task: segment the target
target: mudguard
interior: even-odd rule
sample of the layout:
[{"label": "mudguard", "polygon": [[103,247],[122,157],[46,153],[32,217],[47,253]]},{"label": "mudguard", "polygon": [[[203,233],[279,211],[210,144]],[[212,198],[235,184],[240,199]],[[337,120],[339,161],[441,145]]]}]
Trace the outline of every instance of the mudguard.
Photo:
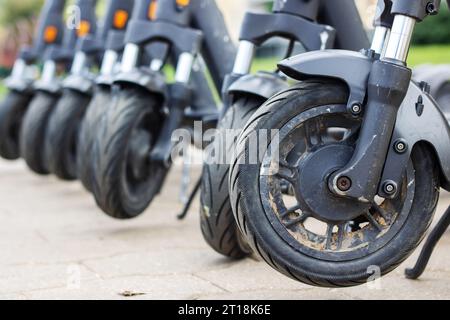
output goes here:
[{"label": "mudguard", "polygon": [[100,86],[105,86],[110,87],[114,83],[114,79],[115,80],[113,75],[107,75],[109,76],[104,75],[100,75],[96,78],[95,83]]},{"label": "mudguard", "polygon": [[10,78],[5,79],[5,86],[10,90],[12,90],[25,93],[32,92],[33,88],[33,82],[32,80],[9,77]]},{"label": "mudguard", "polygon": [[153,71],[146,67],[141,67],[133,70],[134,71],[124,73],[120,73],[114,77],[113,84],[132,84],[141,87],[146,90],[154,94],[159,94],[165,101],[168,96],[168,90],[165,78],[161,73]]},{"label": "mudguard", "polygon": [[94,89],[95,83],[92,79],[89,79],[85,77],[77,75],[69,75],[63,82],[63,88],[70,89],[86,94],[92,94]]},{"label": "mudguard", "polygon": [[431,95],[435,97],[444,84],[450,82],[450,65],[423,65],[418,67],[413,70],[413,78],[419,82],[423,81],[427,82],[430,86],[430,91]]},{"label": "mudguard", "polygon": [[309,52],[289,58],[279,63],[279,69],[290,77],[299,80],[304,80],[312,78],[332,78],[340,80],[347,84],[349,88],[349,96],[348,107],[357,104],[363,105],[366,95],[368,78],[372,67],[373,59],[361,53],[343,50],[323,50],[316,52]]},{"label": "mudguard", "polygon": [[[420,142],[425,142],[432,146],[439,162],[442,176],[441,184],[444,189],[450,190],[450,127],[444,115],[425,87],[422,88],[412,81],[406,96],[399,110],[389,152],[386,161],[381,181],[391,181],[400,185],[403,173],[409,161],[411,152],[416,144]],[[279,69],[289,76],[297,80],[305,80],[313,78],[330,78],[337,79],[347,84],[350,93],[349,106],[356,102],[363,104],[367,89],[367,82],[370,72],[373,59],[361,53],[338,50],[328,50],[321,52],[306,53],[283,61],[279,65]],[[394,147],[399,140],[407,144],[406,150],[399,154]],[[380,188],[379,195],[386,198],[390,197]]]},{"label": "mudguard", "polygon": [[34,90],[39,91],[43,91],[52,94],[56,94],[54,95],[60,94],[62,88],[61,81],[57,80],[51,82],[39,80],[34,83]]},{"label": "mudguard", "polygon": [[277,93],[288,88],[288,84],[285,78],[270,72],[259,72],[255,74],[247,75],[243,76],[231,84],[231,85],[228,89],[228,94],[232,95],[238,93],[250,94],[267,99],[268,99]]}]

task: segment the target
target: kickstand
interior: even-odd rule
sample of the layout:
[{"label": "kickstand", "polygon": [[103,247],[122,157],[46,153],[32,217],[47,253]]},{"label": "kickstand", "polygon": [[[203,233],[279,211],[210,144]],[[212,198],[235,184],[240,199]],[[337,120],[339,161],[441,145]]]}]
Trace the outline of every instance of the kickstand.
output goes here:
[{"label": "kickstand", "polygon": [[179,220],[181,220],[185,219],[188,213],[194,199],[200,188],[202,179],[200,177],[197,182],[188,199],[183,209],[182,213],[177,216]]},{"label": "kickstand", "polygon": [[426,241],[418,259],[414,267],[410,269],[405,269],[405,274],[408,279],[417,279],[421,276],[425,269],[436,245],[443,235],[450,224],[450,206],[444,214],[430,234]]},{"label": "kickstand", "polygon": [[184,205],[188,200],[188,191],[191,180],[190,174],[191,168],[190,162],[186,159],[185,158],[189,156],[189,153],[185,155],[183,155],[183,162],[182,177],[181,181],[179,198],[180,202]]}]

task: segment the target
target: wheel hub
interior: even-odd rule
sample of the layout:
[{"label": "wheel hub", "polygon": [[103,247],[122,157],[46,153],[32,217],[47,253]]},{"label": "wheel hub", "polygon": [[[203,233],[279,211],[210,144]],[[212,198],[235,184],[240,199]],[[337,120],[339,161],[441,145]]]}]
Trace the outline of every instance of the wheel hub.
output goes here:
[{"label": "wheel hub", "polygon": [[[296,196],[300,203],[305,203],[311,215],[320,220],[325,221],[340,222],[353,220],[370,207],[369,205],[350,199],[338,196],[329,190],[329,178],[332,174],[346,165],[351,158],[354,150],[351,146],[340,144],[334,144],[332,145],[326,145],[309,154],[301,160],[298,168],[299,176],[299,182],[295,190]],[[352,181],[343,181],[341,186],[346,187]]]}]

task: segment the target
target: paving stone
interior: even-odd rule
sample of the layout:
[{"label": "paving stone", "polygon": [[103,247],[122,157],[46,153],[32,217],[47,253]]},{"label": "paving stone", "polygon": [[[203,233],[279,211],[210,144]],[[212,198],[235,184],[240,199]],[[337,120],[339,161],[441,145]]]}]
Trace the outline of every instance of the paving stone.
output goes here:
[{"label": "paving stone", "polygon": [[84,264],[105,278],[109,278],[127,275],[163,275],[185,273],[191,273],[213,269],[220,270],[226,267],[228,264],[221,264],[220,260],[212,259],[208,259],[208,256],[215,256],[210,250],[197,250],[175,249],[167,250],[161,249],[151,251],[119,255],[108,258],[91,260],[84,261]]},{"label": "paving stone", "polygon": [[212,270],[196,273],[197,276],[217,284],[231,292],[235,292],[253,290],[293,290],[308,289],[309,287],[296,281],[292,280],[277,272],[265,263],[247,259],[240,262],[234,263],[228,268],[221,270]]},{"label": "paving stone", "polygon": [[153,277],[133,276],[106,280],[99,280],[83,282],[79,289],[73,289],[61,288],[46,290],[35,291],[28,294],[31,299],[87,299],[91,300],[104,299],[114,299],[137,300],[156,299],[160,300],[165,299],[194,299],[203,294],[216,294],[224,292],[222,289],[206,281],[190,275],[181,275],[179,276],[173,276]]},{"label": "paving stone", "polygon": [[85,267],[79,264],[65,265],[36,265],[30,264],[28,265],[17,265],[1,268],[0,281],[0,295],[26,292],[41,289],[66,286],[66,287],[77,286],[79,282],[96,279],[96,275]]},{"label": "paving stone", "polygon": [[[53,177],[39,177],[29,172],[22,161],[8,162],[0,160],[0,220],[0,299],[256,299],[260,300],[279,299],[450,299],[450,231],[440,242],[426,272],[419,281],[406,280],[403,275],[404,268],[414,264],[418,251],[393,273],[383,278],[379,289],[371,289],[366,286],[343,289],[331,289],[313,288],[291,280],[273,270],[263,262],[248,259],[241,261],[231,261],[212,251],[204,241],[200,231],[198,215],[198,198],[186,220],[180,222],[175,217],[182,207],[177,200],[179,192],[180,167],[175,166],[163,190],[148,210],[140,218],[129,221],[117,221],[108,217],[97,208],[93,199],[78,182],[67,183],[59,181]],[[438,209],[437,219],[450,203],[450,194],[443,192]],[[192,183],[200,171],[196,166],[192,175]],[[119,293],[146,294],[129,297],[125,297]]]}]

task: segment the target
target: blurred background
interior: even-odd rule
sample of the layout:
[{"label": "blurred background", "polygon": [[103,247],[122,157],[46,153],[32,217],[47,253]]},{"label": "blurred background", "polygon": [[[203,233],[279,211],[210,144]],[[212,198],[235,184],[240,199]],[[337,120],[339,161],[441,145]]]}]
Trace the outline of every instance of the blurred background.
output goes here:
[{"label": "blurred background", "polygon": [[[0,79],[8,75],[20,46],[31,42],[38,14],[44,0],[0,0]],[[431,63],[435,64],[450,63],[450,13],[447,6],[443,4],[441,12],[437,17],[433,17],[418,25],[414,37],[414,46],[409,58],[409,65],[414,66],[425,63]],[[271,1],[263,0],[217,0],[225,16],[233,39],[237,41],[241,22],[246,10],[259,11],[268,11],[271,7]],[[277,53],[281,52],[284,45],[282,41],[273,41],[266,45],[264,49],[258,52],[259,58],[256,63],[255,69],[273,68],[273,64],[276,60]],[[375,10],[376,0],[355,0],[369,35],[372,28],[372,20]],[[99,1],[98,12],[100,15],[103,9],[104,1]],[[5,91],[0,84],[0,94]]]}]

